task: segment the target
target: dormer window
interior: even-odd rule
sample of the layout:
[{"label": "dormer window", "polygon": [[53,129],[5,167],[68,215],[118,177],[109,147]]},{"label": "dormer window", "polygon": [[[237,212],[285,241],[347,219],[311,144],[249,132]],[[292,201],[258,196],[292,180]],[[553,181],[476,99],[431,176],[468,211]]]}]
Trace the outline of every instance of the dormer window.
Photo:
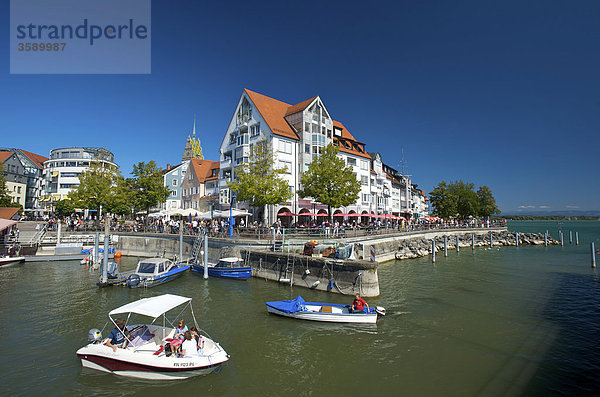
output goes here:
[{"label": "dormer window", "polygon": [[334,136],[339,137],[343,136],[342,135],[342,129],[338,127],[334,127]]}]

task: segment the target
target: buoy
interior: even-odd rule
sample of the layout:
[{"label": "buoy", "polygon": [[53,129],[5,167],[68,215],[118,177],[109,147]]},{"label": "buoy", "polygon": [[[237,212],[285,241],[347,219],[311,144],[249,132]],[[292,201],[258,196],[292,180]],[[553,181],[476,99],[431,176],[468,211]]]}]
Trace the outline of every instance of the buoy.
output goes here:
[{"label": "buoy", "polygon": [[119,251],[115,253],[114,257],[116,258],[120,258],[122,255],[123,254]]}]

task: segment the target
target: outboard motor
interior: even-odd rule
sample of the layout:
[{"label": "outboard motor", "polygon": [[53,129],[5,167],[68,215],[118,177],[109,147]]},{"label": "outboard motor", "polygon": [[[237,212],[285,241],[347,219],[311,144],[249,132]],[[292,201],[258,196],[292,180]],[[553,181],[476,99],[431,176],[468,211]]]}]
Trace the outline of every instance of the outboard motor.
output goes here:
[{"label": "outboard motor", "polygon": [[96,344],[101,342],[103,338],[100,330],[96,328],[97,329],[91,329],[88,333],[88,342]]},{"label": "outboard motor", "polygon": [[386,309],[384,307],[378,306],[375,309],[376,313],[381,316],[385,316],[386,312]]},{"label": "outboard motor", "polygon": [[116,279],[118,275],[119,271],[119,265],[115,262],[109,262],[108,265],[108,272],[107,270],[108,278],[111,279]]},{"label": "outboard motor", "polygon": [[127,286],[130,287],[137,287],[140,283],[141,280],[139,275],[137,274],[132,274],[128,276],[127,281]]}]

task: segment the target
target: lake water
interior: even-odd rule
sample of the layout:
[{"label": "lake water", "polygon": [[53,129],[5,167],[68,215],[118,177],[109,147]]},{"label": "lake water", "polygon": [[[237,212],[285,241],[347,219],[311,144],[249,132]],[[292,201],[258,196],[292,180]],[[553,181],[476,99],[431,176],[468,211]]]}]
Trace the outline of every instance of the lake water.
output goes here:
[{"label": "lake water", "polygon": [[[480,248],[449,252],[448,258],[438,254],[435,265],[429,257],[381,264],[379,270],[381,296],[367,301],[372,305],[385,306],[388,314],[374,326],[339,325],[305,322],[267,315],[264,301],[292,298],[299,294],[308,300],[350,303],[350,297],[286,286],[256,278],[244,282],[202,278],[190,273],[168,284],[151,289],[96,288],[97,276],[75,262],[27,264],[0,270],[0,372],[3,376],[1,395],[156,395],[160,394],[230,396],[323,395],[490,396],[532,395],[600,395],[600,282],[598,271],[590,267],[590,241],[600,248],[600,222],[584,222],[511,222],[510,231],[556,233],[560,227],[565,234],[565,246]],[[199,324],[232,355],[220,373],[176,382],[139,381],[82,368],[74,352],[87,343],[88,329],[105,326],[108,311],[133,300],[167,292],[192,297]],[[580,246],[568,242],[569,230],[579,231]],[[123,268],[134,266],[135,258],[124,258]]]}]

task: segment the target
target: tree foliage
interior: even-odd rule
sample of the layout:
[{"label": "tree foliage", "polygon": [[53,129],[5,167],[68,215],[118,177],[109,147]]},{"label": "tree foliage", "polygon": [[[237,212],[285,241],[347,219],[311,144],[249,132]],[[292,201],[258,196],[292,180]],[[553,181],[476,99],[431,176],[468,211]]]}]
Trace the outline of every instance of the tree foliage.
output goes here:
[{"label": "tree foliage", "polygon": [[337,156],[339,149],[332,144],[328,144],[323,150],[322,154],[312,161],[307,171],[303,173],[301,180],[303,189],[298,192],[301,197],[310,197],[328,206],[330,218],[331,216],[331,208],[351,205],[359,198],[359,194],[361,187],[360,181],[358,181],[352,167],[345,164],[345,161]]},{"label": "tree foliage", "polygon": [[289,200],[293,195],[290,190],[288,183],[282,176],[287,171],[284,169],[276,169],[274,166],[274,159],[271,146],[265,139],[256,143],[254,146],[248,162],[235,169],[235,180],[228,183],[228,187],[235,193],[239,201],[248,201],[251,206],[258,207],[263,207],[269,204],[277,204]]},{"label": "tree foliage", "polygon": [[75,210],[75,208],[71,200],[67,198],[57,202],[55,205],[54,213],[59,217],[65,217],[69,216],[73,214]]},{"label": "tree foliage", "polygon": [[170,195],[170,191],[168,187],[164,186],[162,173],[155,162],[152,160],[147,163],[143,162],[134,165],[132,173],[135,178],[131,183],[133,190],[133,197],[136,209],[145,210],[148,214],[150,209],[164,203]]},{"label": "tree foliage", "polygon": [[12,198],[9,194],[9,193],[6,187],[5,169],[4,164],[0,163],[0,207],[10,207],[12,202]]},{"label": "tree foliage", "polygon": [[496,204],[496,201],[492,194],[491,189],[487,186],[480,186],[476,194],[478,199],[479,207],[479,212],[480,216],[487,217],[493,214],[500,214],[500,211]]},{"label": "tree foliage", "polygon": [[461,180],[448,183],[442,181],[429,193],[431,202],[434,209],[434,215],[444,218],[455,218],[466,219],[470,216],[480,216],[485,217],[499,212],[490,189],[486,186],[480,186],[477,192],[474,191],[474,184],[464,182]]},{"label": "tree foliage", "polygon": [[113,212],[115,208],[115,202],[121,199],[120,194],[122,193],[117,188],[123,178],[117,169],[107,168],[98,163],[92,163],[90,167],[83,171],[79,177],[80,181],[78,188],[71,191],[68,197],[75,208],[84,208],[99,211],[101,205],[106,212]]}]

